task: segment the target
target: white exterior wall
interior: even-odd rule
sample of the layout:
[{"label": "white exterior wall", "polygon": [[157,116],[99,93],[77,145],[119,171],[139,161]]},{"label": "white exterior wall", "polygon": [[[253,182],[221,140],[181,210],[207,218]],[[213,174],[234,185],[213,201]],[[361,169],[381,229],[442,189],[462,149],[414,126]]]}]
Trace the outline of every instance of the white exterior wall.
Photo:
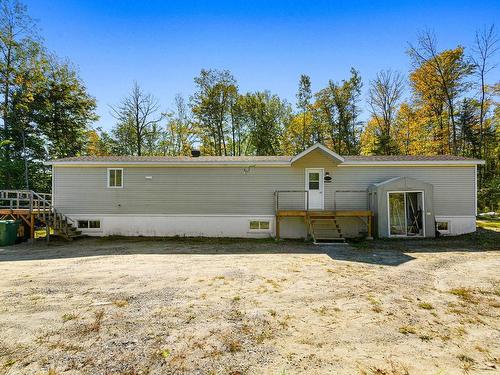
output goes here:
[{"label": "white exterior wall", "polygon": [[[171,237],[175,236],[198,237],[230,237],[253,238],[264,238],[274,236],[275,220],[274,216],[266,215],[253,215],[249,216],[237,215],[89,215],[67,214],[69,218],[75,221],[82,220],[100,220],[101,229],[93,229],[79,228],[83,234],[94,236],[110,236],[115,235],[128,236]],[[270,230],[250,230],[250,221],[270,221]]]}]

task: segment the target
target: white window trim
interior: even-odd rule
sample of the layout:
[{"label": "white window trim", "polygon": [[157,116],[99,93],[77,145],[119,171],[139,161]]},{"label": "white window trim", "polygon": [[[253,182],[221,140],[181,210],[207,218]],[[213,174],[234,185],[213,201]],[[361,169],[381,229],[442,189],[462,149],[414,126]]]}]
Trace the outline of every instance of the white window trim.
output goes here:
[{"label": "white window trim", "polygon": [[[107,168],[107,188],[115,189],[116,188],[118,189],[123,188],[124,182],[124,177],[123,168]],[[110,186],[110,171],[113,170],[120,170],[122,179],[121,180],[121,186]]]},{"label": "white window trim", "polygon": [[[447,234],[451,233],[451,230],[452,224],[451,220],[440,220],[436,219],[436,229],[439,233],[443,234]],[[447,223],[448,230],[441,230],[437,228],[438,226],[437,224],[441,222],[446,223]]]},{"label": "white window trim", "polygon": [[[249,219],[248,222],[248,232],[255,233],[271,233],[272,229],[272,220],[268,219]],[[255,221],[258,222],[268,222],[269,224],[269,228],[267,229],[254,229],[250,228],[250,223]]]},{"label": "white window trim", "polygon": [[[75,222],[76,220],[78,230],[94,232],[101,232],[102,230],[102,220],[100,219],[93,218],[89,219],[85,218],[80,218],[82,219],[75,219]],[[79,226],[79,222],[81,221],[87,221],[87,223],[88,223],[92,221],[97,221],[100,223],[100,227],[98,228],[84,228]]]},{"label": "white window trim", "polygon": [[[386,200],[387,198],[387,218],[388,238],[425,238],[426,234],[426,222],[425,199],[425,192],[422,190],[412,190],[408,191],[405,190],[401,191],[387,191]],[[393,193],[422,193],[422,218],[423,234],[420,236],[408,236],[407,234],[403,235],[391,235],[390,220],[390,214],[389,195]],[[405,196],[404,202],[405,212],[405,228],[407,229],[407,225],[406,220],[407,222],[406,209],[406,194]]]}]

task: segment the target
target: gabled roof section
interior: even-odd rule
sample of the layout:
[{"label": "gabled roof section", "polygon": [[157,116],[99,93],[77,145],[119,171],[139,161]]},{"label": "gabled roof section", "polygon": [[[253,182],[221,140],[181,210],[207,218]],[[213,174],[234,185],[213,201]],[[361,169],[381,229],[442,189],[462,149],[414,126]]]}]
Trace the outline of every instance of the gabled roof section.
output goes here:
[{"label": "gabled roof section", "polygon": [[312,146],[308,148],[291,159],[292,164],[302,158],[314,151],[318,150],[322,152],[333,159],[334,160],[339,163],[343,163],[344,162],[344,158],[338,154],[329,149],[325,146],[319,143],[317,143]]}]

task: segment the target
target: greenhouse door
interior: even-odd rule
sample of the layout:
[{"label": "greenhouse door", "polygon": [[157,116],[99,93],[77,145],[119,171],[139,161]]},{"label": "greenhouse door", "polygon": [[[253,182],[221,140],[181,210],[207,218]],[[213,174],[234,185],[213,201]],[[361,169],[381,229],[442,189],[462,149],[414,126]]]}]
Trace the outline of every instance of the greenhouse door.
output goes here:
[{"label": "greenhouse door", "polygon": [[425,236],[425,230],[423,221],[424,203],[424,192],[410,192],[402,191],[400,192],[388,192],[388,215],[389,237],[406,237]]}]

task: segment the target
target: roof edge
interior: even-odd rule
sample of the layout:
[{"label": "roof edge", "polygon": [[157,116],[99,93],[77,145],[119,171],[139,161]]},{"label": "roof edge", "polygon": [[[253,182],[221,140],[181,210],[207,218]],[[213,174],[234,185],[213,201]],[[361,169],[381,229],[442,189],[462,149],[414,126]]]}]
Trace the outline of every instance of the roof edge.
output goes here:
[{"label": "roof edge", "polygon": [[277,165],[290,166],[290,161],[285,160],[263,161],[216,161],[218,160],[210,161],[189,160],[169,161],[109,161],[101,160],[103,161],[92,160],[64,161],[53,160],[51,161],[44,162],[44,165],[52,166],[63,165],[79,166],[84,165],[140,165],[145,166],[152,165],[173,166],[182,165],[205,166],[209,165],[213,166],[227,165],[236,166],[271,165]]},{"label": "roof edge", "polygon": [[478,160],[473,159],[469,160],[404,160],[382,161],[371,161],[367,160],[363,161],[346,161],[341,165],[342,167],[355,166],[383,165],[447,165],[484,165],[486,161],[482,160]]}]

